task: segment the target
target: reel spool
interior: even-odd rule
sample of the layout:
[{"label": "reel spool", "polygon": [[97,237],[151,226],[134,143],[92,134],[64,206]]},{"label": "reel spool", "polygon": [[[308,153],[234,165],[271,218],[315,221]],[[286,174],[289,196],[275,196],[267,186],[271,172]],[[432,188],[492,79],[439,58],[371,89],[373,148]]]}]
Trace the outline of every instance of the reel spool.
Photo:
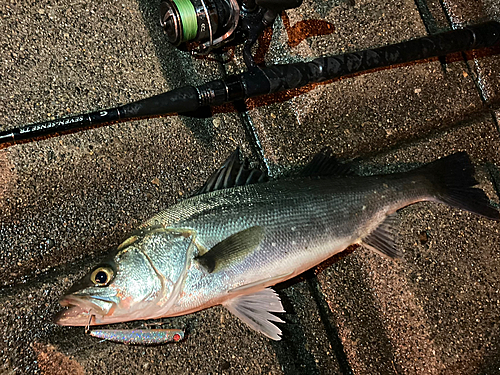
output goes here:
[{"label": "reel spool", "polygon": [[200,54],[206,54],[215,48],[219,48],[229,43],[236,44],[245,44],[244,57],[248,66],[255,66],[250,49],[264,29],[272,24],[279,13],[286,9],[296,8],[301,5],[302,0],[164,0],[160,6],[160,22],[170,43],[177,46],[187,42],[199,42],[198,47],[193,51]]},{"label": "reel spool", "polygon": [[223,0],[168,0],[161,3],[160,8],[161,18],[160,22],[170,43],[176,46],[186,42],[200,42],[197,52],[202,54],[206,54],[213,48],[217,48],[228,42],[238,24],[240,12],[240,8],[237,0],[231,0],[227,1]]}]

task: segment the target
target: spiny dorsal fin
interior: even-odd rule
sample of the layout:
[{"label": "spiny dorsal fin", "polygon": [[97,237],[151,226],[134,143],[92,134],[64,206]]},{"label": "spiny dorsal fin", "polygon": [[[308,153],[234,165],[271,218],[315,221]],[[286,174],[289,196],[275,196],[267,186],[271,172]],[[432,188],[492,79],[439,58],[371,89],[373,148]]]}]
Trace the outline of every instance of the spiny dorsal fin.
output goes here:
[{"label": "spiny dorsal fin", "polygon": [[228,301],[223,304],[230,312],[236,316],[253,329],[261,333],[274,340],[280,340],[281,331],[273,322],[285,323],[284,321],[271,313],[285,313],[279,297],[274,290],[267,288],[253,294],[239,296]]},{"label": "spiny dorsal fin", "polygon": [[326,147],[316,154],[313,158],[304,168],[301,173],[301,175],[306,177],[325,176],[339,175],[338,176],[354,175],[350,165],[339,162],[333,155],[332,151],[330,147]]},{"label": "spiny dorsal fin", "polygon": [[264,229],[259,226],[254,226],[232,235],[217,244],[206,253],[203,255],[196,258],[198,261],[209,273],[216,272],[229,265],[244,258],[255,250],[260,243],[264,235]]},{"label": "spiny dorsal fin", "polygon": [[402,253],[396,246],[396,242],[395,240],[397,232],[395,228],[398,218],[397,214],[395,213],[390,215],[371,233],[362,240],[362,242],[365,246],[382,255],[394,259],[402,257]]},{"label": "spiny dorsal fin", "polygon": [[246,157],[242,164],[240,161],[240,152],[238,147],[228,158],[222,166],[214,173],[210,177],[201,189],[196,194],[201,194],[232,187],[264,182],[268,180],[267,174],[256,168],[248,168],[248,161]]}]

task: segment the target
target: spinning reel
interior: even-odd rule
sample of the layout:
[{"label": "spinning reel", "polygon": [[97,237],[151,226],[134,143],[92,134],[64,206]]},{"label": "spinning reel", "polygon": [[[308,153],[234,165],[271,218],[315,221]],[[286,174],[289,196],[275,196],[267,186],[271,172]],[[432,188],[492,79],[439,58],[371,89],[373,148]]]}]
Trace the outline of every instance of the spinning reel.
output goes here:
[{"label": "spinning reel", "polygon": [[235,45],[244,43],[244,59],[247,67],[254,67],[255,63],[251,54],[251,48],[265,28],[273,24],[276,17],[284,10],[298,7],[302,4],[302,0],[165,0],[160,4],[161,24],[164,29],[169,42],[176,46],[186,43],[194,43],[198,46],[193,51],[200,54],[206,54],[213,50],[229,44]]}]

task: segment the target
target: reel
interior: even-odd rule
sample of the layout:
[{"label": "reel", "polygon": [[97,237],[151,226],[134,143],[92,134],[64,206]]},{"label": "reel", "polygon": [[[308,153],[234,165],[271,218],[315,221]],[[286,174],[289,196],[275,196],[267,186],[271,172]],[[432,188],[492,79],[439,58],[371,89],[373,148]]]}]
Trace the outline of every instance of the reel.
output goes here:
[{"label": "reel", "polygon": [[265,28],[272,25],[277,15],[286,9],[296,8],[301,5],[302,0],[165,0],[160,4],[161,24],[170,43],[177,46],[187,43],[198,44],[193,51],[199,54],[208,54],[211,50],[219,48],[229,44],[244,44],[244,60],[248,67],[254,67],[255,64],[251,55],[251,48]]}]

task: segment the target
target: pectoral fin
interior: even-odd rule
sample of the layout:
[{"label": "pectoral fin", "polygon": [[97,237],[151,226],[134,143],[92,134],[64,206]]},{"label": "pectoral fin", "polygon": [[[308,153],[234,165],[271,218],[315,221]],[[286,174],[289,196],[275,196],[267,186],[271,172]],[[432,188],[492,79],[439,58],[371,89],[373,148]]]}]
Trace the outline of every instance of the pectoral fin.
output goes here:
[{"label": "pectoral fin", "polygon": [[271,313],[285,313],[279,297],[274,290],[267,288],[256,293],[248,295],[242,295],[230,300],[223,304],[229,311],[240,319],[250,327],[256,331],[261,333],[274,340],[280,340],[281,331],[273,322],[285,323],[284,321]]},{"label": "pectoral fin", "polygon": [[396,214],[392,214],[385,219],[376,229],[362,240],[362,242],[365,246],[382,255],[393,259],[402,257],[401,251],[397,248],[395,239],[396,235],[395,225],[398,219]]},{"label": "pectoral fin", "polygon": [[254,251],[260,243],[264,234],[264,229],[259,226],[255,226],[232,235],[216,245],[203,255],[196,258],[200,265],[202,265],[209,273],[216,272],[223,268],[228,266],[233,263],[243,259]]}]

